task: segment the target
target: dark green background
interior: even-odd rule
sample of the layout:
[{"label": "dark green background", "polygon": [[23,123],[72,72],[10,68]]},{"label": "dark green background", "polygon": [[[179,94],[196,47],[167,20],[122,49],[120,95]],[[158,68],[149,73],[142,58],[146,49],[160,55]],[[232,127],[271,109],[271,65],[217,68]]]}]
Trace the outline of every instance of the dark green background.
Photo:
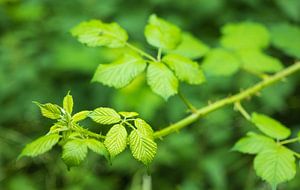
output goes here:
[{"label": "dark green background", "polygon": [[[79,189],[101,189],[105,190],[122,189],[137,190],[145,172],[145,168],[131,157],[128,152],[123,153],[113,161],[113,166],[108,165],[103,158],[91,153],[83,165],[69,171],[60,159],[60,148],[58,147],[42,156],[32,159],[22,159],[16,163],[16,158],[26,143],[46,133],[51,125],[51,121],[41,117],[38,108],[30,101],[51,102],[60,104],[67,91],[71,89],[75,102],[75,111],[86,109],[93,109],[100,106],[110,106],[120,111],[137,111],[157,130],[186,116],[186,108],[177,96],[170,98],[168,102],[153,94],[143,82],[136,87],[119,91],[105,87],[98,83],[89,83],[98,64],[108,62],[117,56],[116,52],[102,48],[88,48],[77,42],[69,33],[70,28],[84,20],[96,18],[108,22],[116,21],[129,32],[131,42],[138,42],[150,51],[154,50],[145,45],[143,29],[150,14],[154,13],[178,25],[183,29],[191,32],[212,47],[217,46],[220,33],[220,27],[229,22],[244,21],[256,21],[266,25],[287,22],[300,25],[300,0],[292,0],[146,0],[76,0],[72,1],[52,0],[0,0],[0,189],[21,190],[43,189],[47,190],[60,189],[74,190]],[[229,106],[211,114],[177,134],[173,134],[158,142],[158,153],[154,162],[150,167],[153,189],[210,190],[243,189],[248,190],[270,188],[256,176],[252,166],[253,157],[229,151],[235,141],[253,127]],[[300,78],[298,74],[289,78],[287,82],[278,84],[263,91],[260,98],[255,97],[243,105],[249,110],[272,115],[292,129],[294,137],[300,127],[300,97]],[[208,100],[214,101],[254,84],[259,80],[243,71],[230,78],[208,78],[207,83],[199,87],[181,85],[181,89],[192,102],[199,107],[206,105]],[[295,60],[272,47],[267,50],[287,66]],[[279,189],[295,190],[300,189],[299,173],[291,182],[281,185]],[[92,130],[98,131],[97,126],[93,126]],[[295,143],[295,150],[299,149]]]}]

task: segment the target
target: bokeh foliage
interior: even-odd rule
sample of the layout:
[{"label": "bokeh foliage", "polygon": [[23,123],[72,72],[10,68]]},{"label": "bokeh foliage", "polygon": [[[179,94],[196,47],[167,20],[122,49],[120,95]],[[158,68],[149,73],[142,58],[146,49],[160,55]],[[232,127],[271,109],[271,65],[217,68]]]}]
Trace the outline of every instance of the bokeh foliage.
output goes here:
[{"label": "bokeh foliage", "polygon": [[[250,0],[213,0],[209,1],[199,0],[184,1],[180,0],[85,0],[67,1],[51,0],[0,0],[0,189],[100,189],[140,189],[140,180],[144,178],[145,168],[139,163],[131,159],[129,152],[122,153],[111,166],[100,160],[99,156],[91,153],[85,164],[68,172],[58,155],[61,150],[55,150],[37,159],[14,162],[23,146],[37,137],[45,133],[50,125],[49,121],[40,117],[37,109],[31,100],[60,103],[66,91],[71,90],[77,104],[76,111],[95,108],[101,106],[110,106],[119,110],[139,112],[142,118],[146,119],[155,129],[159,129],[183,117],[186,113],[186,108],[176,95],[165,102],[145,85],[145,76],[141,76],[129,86],[118,91],[105,87],[98,83],[89,83],[99,63],[112,62],[121,52],[103,48],[88,48],[76,42],[69,32],[72,27],[82,21],[92,19],[99,19],[109,22],[115,21],[127,30],[132,41],[142,42],[138,46],[154,50],[146,44],[143,34],[144,25],[150,14],[154,13],[178,25],[212,47],[219,47],[218,41],[221,35],[221,27],[227,23],[245,21],[263,23],[272,33],[272,46],[265,50],[289,66],[300,54],[296,50],[299,30],[286,23],[300,26],[300,2],[296,0],[272,0],[268,1]],[[158,144],[158,154],[151,167],[153,189],[181,189],[185,190],[202,189],[267,189],[266,185],[256,177],[251,165],[252,157],[229,151],[235,141],[252,128],[238,113],[228,107],[211,114],[178,134],[170,135]],[[300,109],[299,87],[300,75],[288,78],[288,82],[277,84],[263,91],[260,96],[245,104],[249,111],[256,111],[272,115],[290,127],[294,136],[300,127],[299,115]],[[180,90],[198,107],[206,105],[208,100],[214,101],[247,87],[257,81],[257,78],[245,72],[239,72],[232,77],[208,76],[208,82],[198,87],[181,85]],[[284,189],[296,189],[300,187],[300,182],[296,179],[278,188]],[[277,47],[284,47],[285,51],[279,51]],[[96,125],[90,129],[96,129]]]}]

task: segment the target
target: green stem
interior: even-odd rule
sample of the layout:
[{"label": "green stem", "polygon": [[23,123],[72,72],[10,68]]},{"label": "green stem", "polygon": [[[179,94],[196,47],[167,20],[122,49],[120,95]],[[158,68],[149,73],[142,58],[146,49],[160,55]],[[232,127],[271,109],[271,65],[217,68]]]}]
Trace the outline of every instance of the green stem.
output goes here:
[{"label": "green stem", "polygon": [[163,48],[159,48],[158,51],[157,57],[157,61],[160,62],[161,61],[162,49]]},{"label": "green stem", "polygon": [[178,95],[183,102],[189,110],[193,113],[197,112],[197,109],[193,106],[191,102],[189,102],[189,100],[185,98],[185,96],[179,91],[178,90]]},{"label": "green stem", "polygon": [[199,109],[194,113],[193,113],[185,118],[161,130],[155,132],[154,135],[155,138],[160,138],[170,134],[178,131],[183,128],[188,126],[192,123],[196,121],[200,118],[207,114],[225,106],[242,100],[250,97],[256,94],[256,93],[278,81],[279,81],[292,74],[300,70],[300,62],[296,63],[273,75],[272,75],[253,86],[237,94],[227,98],[225,98],[209,105],[205,107]]},{"label": "green stem", "polygon": [[141,55],[147,58],[152,61],[156,62],[157,61],[154,57],[140,49],[133,45],[129,43],[126,43],[126,46],[135,51]]},{"label": "green stem", "polygon": [[282,141],[278,144],[282,144],[281,145],[292,143],[297,142],[299,142],[300,140],[297,136],[297,138],[294,138]]},{"label": "green stem", "polygon": [[235,109],[241,113],[246,120],[250,121],[251,119],[251,117],[248,113],[243,107],[239,101],[237,102],[235,102],[234,107]]},{"label": "green stem", "polygon": [[87,134],[88,136],[93,137],[97,139],[105,139],[105,136],[98,134],[97,134],[86,129],[79,126],[78,126],[74,129],[77,131],[81,133]]}]

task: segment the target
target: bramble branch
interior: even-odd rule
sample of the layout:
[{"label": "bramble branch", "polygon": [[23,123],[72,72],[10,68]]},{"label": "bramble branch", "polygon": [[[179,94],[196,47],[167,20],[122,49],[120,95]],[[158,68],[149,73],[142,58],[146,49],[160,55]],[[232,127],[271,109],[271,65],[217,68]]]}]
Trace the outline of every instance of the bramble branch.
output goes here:
[{"label": "bramble branch", "polygon": [[192,123],[196,121],[200,118],[208,114],[209,113],[221,108],[227,105],[235,103],[250,97],[254,95],[258,92],[267,87],[271,85],[300,70],[300,62],[298,62],[294,64],[275,74],[263,79],[262,81],[251,87],[237,94],[232,96],[215,102],[205,107],[199,109],[195,112],[181,120],[175,123],[168,126],[167,127],[155,132],[154,135],[155,138],[161,138],[168,135],[178,131],[183,128],[188,126]]}]

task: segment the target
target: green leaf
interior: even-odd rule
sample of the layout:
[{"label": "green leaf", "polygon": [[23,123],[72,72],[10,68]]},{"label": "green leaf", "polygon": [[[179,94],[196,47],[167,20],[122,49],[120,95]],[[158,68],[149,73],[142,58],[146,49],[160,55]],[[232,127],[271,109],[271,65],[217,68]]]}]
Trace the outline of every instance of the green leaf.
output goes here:
[{"label": "green leaf", "polygon": [[190,84],[200,84],[204,82],[205,81],[205,77],[197,62],[195,62],[187,58],[180,55],[174,54],[169,54],[163,57],[163,62],[165,62],[175,73],[179,80],[185,81],[186,82]]},{"label": "green leaf", "polygon": [[244,51],[239,51],[238,54],[241,59],[242,63],[242,67],[247,70],[251,71],[260,72],[267,72],[272,73],[277,72],[283,69],[283,66],[281,62],[277,59],[261,52],[257,50],[242,50]]},{"label": "green leaf", "polygon": [[139,118],[137,118],[134,122],[134,124],[138,131],[139,131],[149,137],[153,138],[153,130],[149,124],[145,121]]},{"label": "green leaf", "polygon": [[119,112],[120,115],[126,118],[130,118],[135,117],[139,115],[137,112]]},{"label": "green leaf", "polygon": [[103,46],[109,47],[112,48],[117,48],[124,47],[128,39],[128,37],[127,32],[116,23],[103,23],[102,21],[98,20],[91,20],[89,21],[83,22],[76,26],[71,30],[71,32],[73,36],[78,38],[78,41],[90,47]]},{"label": "green leaf", "polygon": [[89,149],[90,149],[94,152],[105,157],[108,160],[110,160],[109,153],[103,143],[95,139],[84,139],[85,143]]},{"label": "green leaf", "polygon": [[300,59],[300,37],[299,39],[300,33],[300,27],[298,26],[285,23],[280,23],[282,24],[273,25],[271,28],[271,41],[273,45],[289,55],[297,58]]},{"label": "green leaf", "polygon": [[117,123],[121,121],[121,117],[120,116],[116,111],[111,108],[104,107],[100,107],[96,109],[91,113],[90,112],[89,117],[96,122],[102,124],[113,124]]},{"label": "green leaf", "polygon": [[73,108],[73,98],[70,94],[70,92],[68,92],[68,94],[64,97],[63,102],[63,106],[64,110],[70,114],[72,114]]},{"label": "green leaf", "polygon": [[74,114],[72,118],[74,122],[76,122],[86,119],[91,112],[92,111],[88,111],[86,110],[84,111],[79,112],[75,114]]},{"label": "green leaf", "polygon": [[256,172],[256,174],[262,178],[264,180],[265,180],[272,185],[271,186],[275,189],[279,183],[285,182],[290,180],[293,179],[296,173],[296,168],[295,159],[292,151],[291,151],[283,146],[279,145],[275,146],[273,146],[273,148],[266,149],[258,154],[255,158],[254,163],[254,168]]},{"label": "green leaf", "polygon": [[160,62],[151,62],[147,70],[147,82],[151,88],[153,92],[154,92],[162,97],[166,100],[171,96],[177,94],[178,86],[178,81],[176,77],[174,76],[173,72],[169,70],[167,66]]},{"label": "green leaf", "polygon": [[66,143],[63,147],[62,158],[64,162],[68,167],[69,168],[74,166],[78,166],[85,158],[87,154],[87,146],[84,141],[85,140],[77,139],[73,139],[75,140],[70,140],[66,142]]},{"label": "green leaf", "polygon": [[148,24],[146,25],[144,33],[148,43],[153,46],[158,48],[167,49],[173,49],[177,47],[177,46],[181,41],[181,30],[176,26],[160,18],[159,18],[154,14],[149,17]]},{"label": "green leaf", "polygon": [[251,120],[259,130],[260,130],[267,135],[273,138],[280,140],[285,139],[290,136],[291,132],[289,128],[286,127],[278,121],[275,120],[265,115],[256,113],[254,113],[256,112],[252,113]]},{"label": "green leaf", "polygon": [[222,26],[222,31],[223,37],[222,35],[221,42],[222,46],[231,49],[259,49],[266,48],[269,44],[269,37],[270,39],[269,33],[266,27],[258,23],[246,22],[242,22],[244,23],[228,24],[223,27]]},{"label": "green leaf", "polygon": [[106,136],[106,138],[104,142],[104,144],[108,150],[112,158],[113,157],[114,157],[120,153],[126,148],[127,144],[127,132],[124,126],[120,124],[116,124],[109,130]]},{"label": "green leaf", "polygon": [[44,153],[52,149],[53,146],[59,141],[60,137],[58,134],[48,134],[50,135],[43,136],[28,144],[26,146],[23,150],[19,157],[26,156],[34,157]]},{"label": "green leaf", "polygon": [[41,112],[43,116],[51,119],[57,119],[61,118],[61,114],[60,107],[57,105],[49,103],[43,104],[41,104],[37,102],[32,102],[34,103],[38,106],[40,107]]},{"label": "green leaf", "polygon": [[183,33],[182,36],[182,40],[180,44],[173,50],[168,50],[167,53],[169,53],[181,55],[191,59],[196,59],[200,58],[206,54],[209,50],[209,47],[206,45],[201,41],[193,36],[192,34],[188,33]]},{"label": "green leaf", "polygon": [[204,61],[203,59],[202,67],[207,74],[217,76],[228,76],[232,75],[237,72],[240,66],[240,62],[236,56],[231,52],[224,49],[217,48],[212,50],[207,54],[206,55]]},{"label": "green leaf", "polygon": [[268,137],[251,132],[248,132],[246,137],[241,138],[234,146],[232,149],[232,150],[241,152],[243,153],[256,154],[272,146],[276,145],[275,141],[272,139]]},{"label": "green leaf", "polygon": [[138,129],[132,131],[129,136],[129,143],[132,154],[134,158],[140,161],[146,165],[149,165],[152,161],[156,153],[157,149],[157,145],[154,141],[153,139],[153,135],[149,135],[149,134],[144,132],[148,130],[145,130],[141,131],[138,127]]},{"label": "green leaf", "polygon": [[121,88],[127,85],[142,72],[145,70],[146,64],[146,63],[139,55],[135,54],[125,54],[125,55],[110,64],[100,64],[97,69],[92,80],[93,81],[99,82],[110,87]]}]

